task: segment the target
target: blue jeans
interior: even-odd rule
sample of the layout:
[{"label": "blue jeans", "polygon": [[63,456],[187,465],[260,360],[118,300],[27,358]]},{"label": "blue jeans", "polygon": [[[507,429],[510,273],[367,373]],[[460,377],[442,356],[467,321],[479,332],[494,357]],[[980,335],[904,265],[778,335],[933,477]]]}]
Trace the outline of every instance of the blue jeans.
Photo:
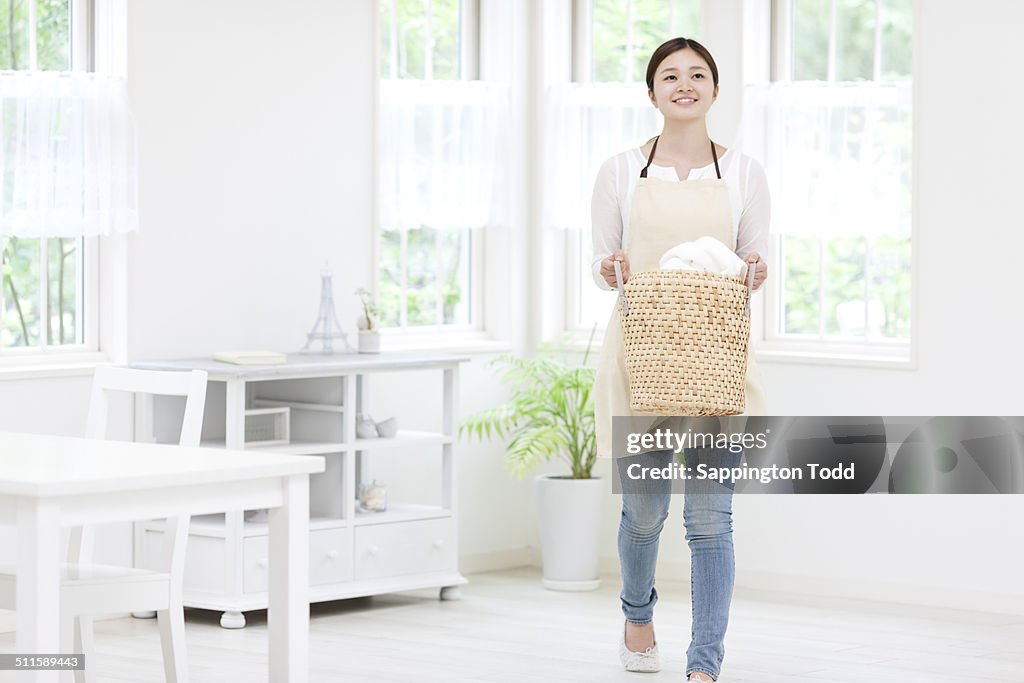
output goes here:
[{"label": "blue jeans", "polygon": [[[691,642],[687,651],[687,675],[700,670],[717,680],[724,657],[724,644],[735,577],[735,565],[732,532],[732,486],[713,480],[690,479],[685,482],[684,517],[685,534],[691,553],[691,593],[692,615]],[[655,585],[655,572],[660,534],[668,514],[672,484],[671,480],[658,480],[645,486],[644,492],[623,493],[623,505],[618,536],[618,544],[623,588],[620,598],[625,619],[634,624],[651,623],[658,595]],[[700,463],[721,467],[738,467],[743,453],[711,449],[686,449],[685,464],[695,474]],[[673,451],[657,451],[617,459],[620,477],[624,476],[628,466],[636,462],[646,467],[666,467],[674,457]]]}]

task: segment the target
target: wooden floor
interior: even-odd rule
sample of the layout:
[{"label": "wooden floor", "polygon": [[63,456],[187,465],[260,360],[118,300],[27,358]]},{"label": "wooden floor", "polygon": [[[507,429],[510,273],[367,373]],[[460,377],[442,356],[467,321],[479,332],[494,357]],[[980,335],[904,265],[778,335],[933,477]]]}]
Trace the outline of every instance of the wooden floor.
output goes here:
[{"label": "wooden floor", "polygon": [[[311,681],[352,683],[454,681],[541,683],[620,681],[648,683],[683,680],[690,613],[687,583],[660,580],[656,624],[664,668],[660,674],[632,674],[619,670],[616,647],[622,623],[617,600],[617,577],[608,577],[599,591],[573,594],[544,591],[535,568],[472,575],[460,601],[440,602],[432,590],[313,605],[311,624]],[[734,600],[721,681],[729,683],[896,681],[931,683],[1024,683],[1024,618],[848,600],[821,600],[777,594],[752,594],[739,589]],[[219,614],[191,609],[186,615],[191,682],[229,681],[235,683],[266,680],[266,612],[249,613],[249,627],[236,631],[222,630],[217,623]],[[142,683],[163,681],[156,621],[125,618],[97,623],[97,670],[101,682]],[[0,634],[0,651],[13,652],[13,633]]]}]

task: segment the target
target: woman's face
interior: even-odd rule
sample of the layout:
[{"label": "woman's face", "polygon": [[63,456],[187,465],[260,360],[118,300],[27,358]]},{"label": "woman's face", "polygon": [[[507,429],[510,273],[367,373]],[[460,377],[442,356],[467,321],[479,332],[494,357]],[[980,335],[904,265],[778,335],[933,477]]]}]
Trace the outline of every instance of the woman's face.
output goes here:
[{"label": "woman's face", "polygon": [[652,102],[667,119],[688,120],[705,116],[717,95],[717,88],[714,84],[712,74],[708,65],[695,50],[686,48],[677,51],[665,58],[658,66],[654,76],[653,90],[649,92]]}]

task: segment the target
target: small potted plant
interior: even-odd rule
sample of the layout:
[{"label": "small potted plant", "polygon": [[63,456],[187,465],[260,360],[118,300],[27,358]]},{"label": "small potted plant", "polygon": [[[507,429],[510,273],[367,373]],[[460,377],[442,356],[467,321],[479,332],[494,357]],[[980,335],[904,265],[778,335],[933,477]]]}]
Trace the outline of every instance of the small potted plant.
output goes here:
[{"label": "small potted plant", "polygon": [[355,294],[359,297],[362,307],[362,313],[357,317],[358,337],[358,352],[363,353],[379,353],[381,344],[379,328],[379,308],[373,299],[372,295],[367,289],[360,287],[355,290]]},{"label": "small potted plant", "polygon": [[607,495],[604,483],[591,475],[597,456],[596,451],[592,389],[597,369],[587,364],[589,345],[581,363],[566,363],[545,352],[528,359],[506,354],[494,362],[505,369],[502,380],[511,390],[505,404],[476,413],[461,424],[460,432],[483,440],[495,436],[507,442],[506,466],[511,474],[522,477],[542,462],[557,458],[569,466],[567,475],[541,475],[537,477],[540,530],[544,587],[554,590],[591,590],[600,586],[597,571],[602,512]]}]

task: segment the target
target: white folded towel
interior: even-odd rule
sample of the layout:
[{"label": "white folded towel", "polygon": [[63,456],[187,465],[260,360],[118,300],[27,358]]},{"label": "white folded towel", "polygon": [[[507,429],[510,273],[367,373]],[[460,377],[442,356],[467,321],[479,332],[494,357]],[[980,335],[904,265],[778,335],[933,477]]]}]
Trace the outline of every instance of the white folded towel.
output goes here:
[{"label": "white folded towel", "polygon": [[662,255],[658,268],[665,269],[692,270],[735,276],[740,276],[744,275],[746,263],[720,241],[712,237],[706,236],[691,242],[685,242],[675,246]]}]

